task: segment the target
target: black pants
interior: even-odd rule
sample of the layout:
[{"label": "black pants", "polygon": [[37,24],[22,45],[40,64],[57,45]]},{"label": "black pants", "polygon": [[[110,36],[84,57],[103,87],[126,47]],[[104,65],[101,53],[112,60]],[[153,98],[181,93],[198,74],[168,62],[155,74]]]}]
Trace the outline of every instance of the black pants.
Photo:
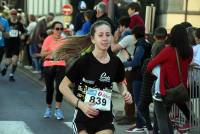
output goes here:
[{"label": "black pants", "polygon": [[56,98],[56,102],[62,102],[63,96],[61,92],[59,90],[59,86],[61,82],[65,75],[65,67],[63,66],[53,66],[49,67],[44,67],[44,77],[47,91],[46,96],[46,103],[48,104],[52,104],[54,89],[54,82],[55,80]]},{"label": "black pants", "polygon": [[[135,116],[135,105],[131,104],[129,104],[125,103],[124,107],[126,116],[131,120],[133,120]],[[133,94],[132,83],[131,72],[129,71],[127,71],[126,70],[125,75],[127,82],[127,88],[130,93]]]},{"label": "black pants", "polygon": [[1,47],[0,45],[0,63],[1,63],[4,53],[4,47]]},{"label": "black pants", "polygon": [[[152,96],[152,88],[153,84],[156,79],[156,76],[155,76],[148,72],[146,72],[147,65],[149,61],[148,59],[146,60],[145,60],[143,65],[142,68],[143,77],[142,82],[140,97],[139,110],[140,110],[142,115],[146,122],[146,125],[148,130],[152,130],[153,129],[151,123],[150,117],[149,106],[152,101],[153,103]],[[157,128],[157,122],[155,122],[156,120],[154,122],[154,126],[156,126],[156,128]],[[154,128],[155,132],[157,129],[155,129]]]},{"label": "black pants", "polygon": [[[156,116],[158,124],[159,129],[161,134],[173,134],[173,128],[171,122],[169,118],[169,114],[171,110],[172,104],[171,102],[171,104],[167,103],[167,104],[163,102],[154,101],[154,104]],[[188,120],[190,119],[190,113],[189,109],[185,103],[180,104],[176,103],[177,106],[183,113]]]}]

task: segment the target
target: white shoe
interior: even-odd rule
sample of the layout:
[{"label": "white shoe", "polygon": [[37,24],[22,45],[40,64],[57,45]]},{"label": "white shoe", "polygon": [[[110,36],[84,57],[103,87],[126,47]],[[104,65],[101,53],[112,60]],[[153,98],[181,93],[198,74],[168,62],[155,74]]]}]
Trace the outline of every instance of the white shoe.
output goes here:
[{"label": "white shoe", "polygon": [[33,72],[32,70],[32,73],[37,74],[41,73],[41,71],[34,70]]},{"label": "white shoe", "polygon": [[18,66],[22,66],[23,65],[21,61],[18,61],[17,64]]},{"label": "white shoe", "polygon": [[145,132],[144,128],[136,128],[136,127],[132,129],[127,129],[126,132],[129,133],[144,133]]},{"label": "white shoe", "polygon": [[42,89],[41,90],[42,92],[46,92],[47,91],[46,86]]},{"label": "white shoe", "polygon": [[26,66],[25,64],[24,68],[30,70],[34,67],[27,65]]},{"label": "white shoe", "polygon": [[151,97],[155,100],[161,102],[163,101],[161,95],[158,93],[156,93]]}]

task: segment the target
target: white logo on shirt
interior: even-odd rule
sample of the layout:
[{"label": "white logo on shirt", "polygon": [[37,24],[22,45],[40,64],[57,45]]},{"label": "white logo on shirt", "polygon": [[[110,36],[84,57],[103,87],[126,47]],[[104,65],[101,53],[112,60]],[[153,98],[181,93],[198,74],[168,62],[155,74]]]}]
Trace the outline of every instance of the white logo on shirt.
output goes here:
[{"label": "white logo on shirt", "polygon": [[108,76],[107,75],[105,72],[103,72],[100,77],[99,81],[104,82],[110,82],[110,77]]}]

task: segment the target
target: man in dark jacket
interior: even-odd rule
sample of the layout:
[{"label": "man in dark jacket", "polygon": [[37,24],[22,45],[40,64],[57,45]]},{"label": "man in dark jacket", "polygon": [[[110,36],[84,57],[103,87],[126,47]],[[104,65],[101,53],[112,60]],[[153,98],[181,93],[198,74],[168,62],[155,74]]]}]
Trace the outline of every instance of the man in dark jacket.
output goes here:
[{"label": "man in dark jacket", "polygon": [[101,2],[97,4],[96,7],[96,15],[97,21],[102,20],[107,21],[111,26],[112,33],[114,36],[115,28],[113,21],[107,16],[106,10],[106,6],[105,3]]},{"label": "man in dark jacket", "polygon": [[40,37],[38,36],[42,35],[47,34],[45,35],[49,34],[48,28],[49,30],[50,28],[50,22],[52,22],[54,18],[55,17],[53,13],[50,13],[46,16],[42,17],[38,19],[38,22],[35,28],[32,36],[30,40],[31,45],[32,44],[35,43],[33,44],[37,44],[39,43],[39,39]]}]

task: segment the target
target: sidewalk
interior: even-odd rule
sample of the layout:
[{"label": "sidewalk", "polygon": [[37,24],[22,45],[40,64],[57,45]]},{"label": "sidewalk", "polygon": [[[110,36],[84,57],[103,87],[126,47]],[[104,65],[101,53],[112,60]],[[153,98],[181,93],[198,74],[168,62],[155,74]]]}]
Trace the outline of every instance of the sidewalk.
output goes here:
[{"label": "sidewalk", "polygon": [[[113,102],[113,112],[116,116],[116,114],[119,115],[123,115],[124,113],[124,103],[123,99],[119,93],[118,94],[117,90],[114,90],[112,98]],[[44,86],[44,82],[40,80],[39,81],[40,75],[41,74],[35,74],[31,72],[31,70],[23,68],[25,67],[20,66],[16,69],[18,69],[18,71],[22,73],[34,82],[40,85],[41,87],[41,91]],[[126,129],[130,127],[130,125],[117,125],[115,122],[115,127],[116,131],[115,134],[122,134],[126,133],[125,130]]]}]

